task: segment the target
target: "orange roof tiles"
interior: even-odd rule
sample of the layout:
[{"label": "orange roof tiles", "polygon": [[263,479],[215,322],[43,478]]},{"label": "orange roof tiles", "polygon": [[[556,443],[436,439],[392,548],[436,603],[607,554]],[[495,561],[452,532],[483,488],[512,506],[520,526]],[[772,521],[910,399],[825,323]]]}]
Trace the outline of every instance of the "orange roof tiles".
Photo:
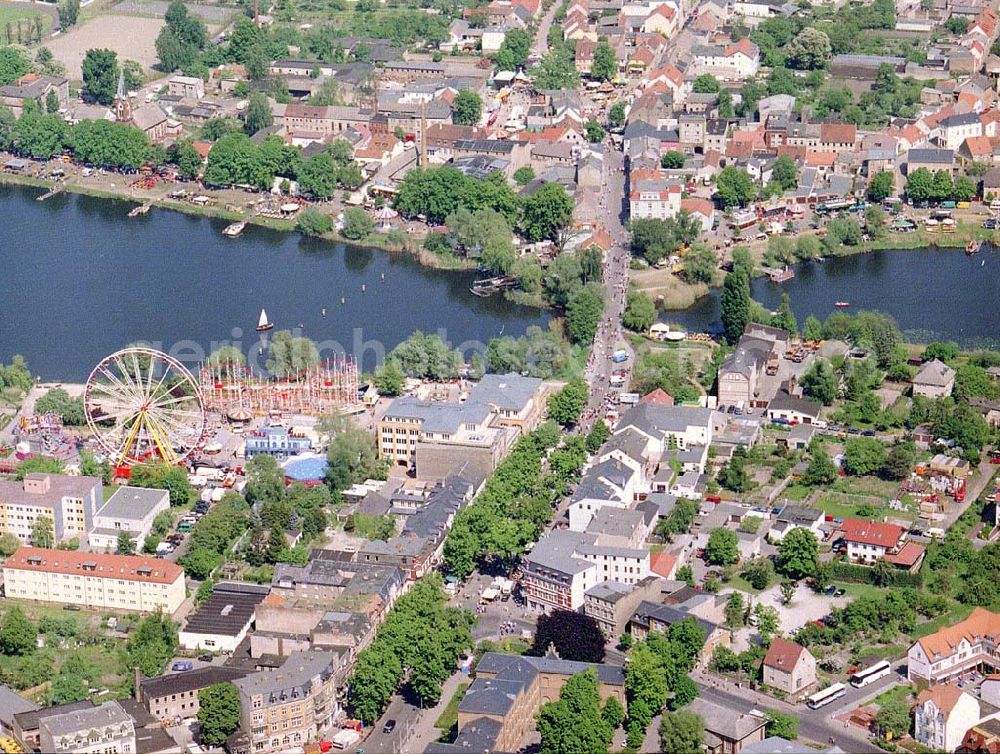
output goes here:
[{"label": "orange roof tiles", "polygon": [[183,576],[183,569],[175,563],[164,559],[145,557],[58,550],[29,547],[21,547],[4,562],[4,567],[26,571],[50,573],[85,574],[105,578],[168,584]]},{"label": "orange roof tiles", "polygon": [[804,164],[808,167],[832,167],[837,159],[837,152],[809,152],[805,155]]},{"label": "orange roof tiles", "polygon": [[763,661],[764,665],[786,672],[791,672],[794,668],[805,649],[804,647],[781,637],[774,637]]},{"label": "orange roof tiles", "polygon": [[882,547],[889,549],[894,548],[905,531],[903,527],[897,525],[850,518],[844,520],[840,527],[843,537],[846,541]]},{"label": "orange roof tiles", "polygon": [[664,550],[650,554],[650,570],[657,575],[669,579],[677,563],[677,557]]},{"label": "orange roof tiles", "polygon": [[745,37],[739,41],[726,47],[724,53],[726,57],[741,53],[751,59],[756,58],[759,54],[759,48],[749,38]]},{"label": "orange roof tiles", "polygon": [[656,388],[656,389],[648,393],[640,398],[639,403],[644,403],[670,406],[674,406],[674,398],[661,388]]},{"label": "orange roof tiles", "polygon": [[967,137],[964,143],[966,148],[971,156],[976,157],[987,157],[991,156],[993,151],[991,142],[989,138],[985,136],[979,136],[975,137]]},{"label": "orange roof tiles", "polygon": [[820,128],[820,134],[821,142],[829,144],[854,143],[856,139],[856,125],[848,123],[823,123]]},{"label": "orange roof tiles", "polygon": [[934,633],[919,639],[917,643],[922,647],[926,655],[932,660],[936,655],[947,656],[951,654],[964,639],[974,644],[983,637],[990,637],[995,643],[1000,642],[1000,614],[991,612],[981,607],[976,607],[967,619],[952,626],[945,627]]},{"label": "orange roof tiles", "polygon": [[946,719],[961,697],[964,692],[959,688],[949,683],[947,684],[940,684],[932,688],[925,689],[917,696],[917,704],[923,704],[928,701],[932,701],[941,712]]}]

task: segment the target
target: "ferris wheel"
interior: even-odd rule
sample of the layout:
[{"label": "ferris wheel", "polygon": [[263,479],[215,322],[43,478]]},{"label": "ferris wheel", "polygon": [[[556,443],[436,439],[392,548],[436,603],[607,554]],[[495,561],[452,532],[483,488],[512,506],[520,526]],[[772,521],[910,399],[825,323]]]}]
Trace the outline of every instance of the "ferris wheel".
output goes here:
[{"label": "ferris wheel", "polygon": [[112,462],[119,467],[159,459],[175,464],[182,462],[203,445],[206,438],[207,418],[199,385],[191,373],[177,360],[160,351],[143,347],[128,347],[108,356],[95,367],[86,384],[84,402],[87,421],[99,444]]}]

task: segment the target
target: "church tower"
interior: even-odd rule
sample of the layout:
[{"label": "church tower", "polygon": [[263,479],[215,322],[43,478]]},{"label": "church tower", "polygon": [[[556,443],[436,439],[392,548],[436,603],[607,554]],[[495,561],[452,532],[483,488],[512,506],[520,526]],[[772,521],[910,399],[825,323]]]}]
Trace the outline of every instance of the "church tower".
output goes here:
[{"label": "church tower", "polygon": [[114,109],[115,117],[118,122],[130,122],[132,119],[131,105],[125,85],[124,72],[122,69],[120,72],[117,92],[114,101]]}]

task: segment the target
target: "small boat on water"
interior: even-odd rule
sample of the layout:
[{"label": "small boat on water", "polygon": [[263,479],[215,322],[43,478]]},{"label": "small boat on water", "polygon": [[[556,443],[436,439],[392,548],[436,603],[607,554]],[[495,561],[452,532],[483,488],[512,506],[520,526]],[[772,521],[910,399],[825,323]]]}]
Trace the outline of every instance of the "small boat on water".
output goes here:
[{"label": "small boat on water", "polygon": [[275,326],[267,319],[266,311],[262,308],[260,315],[258,323],[256,330],[259,332],[264,332],[270,330]]},{"label": "small boat on water", "polygon": [[135,207],[127,213],[128,218],[132,218],[144,215],[148,213],[152,205],[149,203],[148,203]]},{"label": "small boat on water", "polygon": [[835,302],[834,306],[838,308],[848,308],[850,305],[850,303],[845,301],[839,301]]},{"label": "small boat on water", "polygon": [[222,231],[225,236],[233,238],[238,237],[243,231],[247,225],[247,221],[241,221],[235,222],[229,225]]},{"label": "small boat on water", "polygon": [[965,250],[967,255],[973,255],[977,253],[982,250],[984,243],[974,241],[970,241],[967,245]]}]

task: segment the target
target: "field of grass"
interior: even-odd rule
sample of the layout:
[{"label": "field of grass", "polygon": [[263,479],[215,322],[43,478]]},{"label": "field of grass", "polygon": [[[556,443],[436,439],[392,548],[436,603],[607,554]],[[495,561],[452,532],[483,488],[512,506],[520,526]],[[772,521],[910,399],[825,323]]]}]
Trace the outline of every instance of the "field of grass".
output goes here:
[{"label": "field of grass", "polygon": [[881,707],[896,700],[906,701],[910,695],[912,690],[909,686],[895,686],[874,697],[871,701]]},{"label": "field of grass", "polygon": [[[0,39],[5,43],[17,43],[17,26],[19,21],[21,22],[23,33],[28,34],[30,29],[31,37],[34,37],[35,25],[35,17],[42,17],[42,30],[43,36],[52,25],[53,21],[52,16],[25,3],[1,3],[0,8]],[[10,29],[10,37],[8,40],[8,25]]]}]

